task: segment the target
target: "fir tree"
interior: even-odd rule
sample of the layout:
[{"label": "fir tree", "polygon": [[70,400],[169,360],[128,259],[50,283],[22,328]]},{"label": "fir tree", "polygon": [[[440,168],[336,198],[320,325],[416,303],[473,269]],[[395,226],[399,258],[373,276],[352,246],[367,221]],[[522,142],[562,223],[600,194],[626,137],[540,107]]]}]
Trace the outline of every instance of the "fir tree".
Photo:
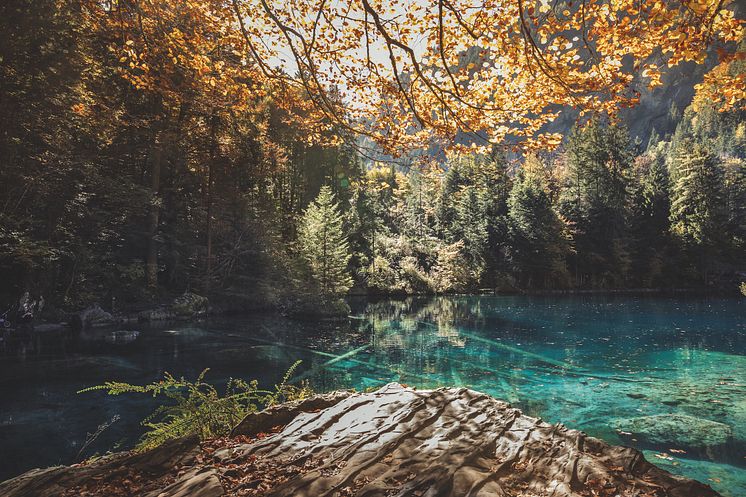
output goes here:
[{"label": "fir tree", "polygon": [[508,175],[508,163],[503,154],[495,152],[489,156],[480,156],[476,170],[476,185],[479,192],[483,206],[488,238],[485,249],[485,260],[484,283],[492,287],[499,285],[509,270],[509,265],[506,258],[508,239],[507,215],[508,209],[507,203],[511,188],[511,179]]},{"label": "fir tree", "polygon": [[522,282],[528,285],[551,286],[566,284],[568,277],[566,266],[566,257],[569,252],[569,245],[565,236],[562,222],[554,210],[544,181],[539,170],[532,166],[538,161],[531,156],[527,161],[527,166],[514,183],[508,200],[511,256],[515,269],[518,273]]},{"label": "fir tree", "polygon": [[653,150],[658,146],[658,144],[661,140],[660,136],[656,130],[657,129],[653,128],[650,135],[647,146],[645,152],[649,152]]},{"label": "fir tree", "polygon": [[632,237],[632,272],[643,286],[651,286],[660,278],[667,260],[666,256],[669,248],[670,228],[670,185],[668,173],[662,158],[650,152],[636,160],[637,175],[629,223]]},{"label": "fir tree", "polygon": [[708,271],[719,248],[726,222],[725,204],[723,196],[723,174],[721,166],[712,154],[702,145],[684,141],[675,156],[672,165],[676,173],[676,179],[672,190],[671,213],[671,231],[683,244],[686,251],[697,259],[695,263],[699,266],[706,281]]},{"label": "fir tree", "polygon": [[438,231],[441,236],[450,243],[456,241],[452,233],[452,228],[456,218],[456,199],[455,197],[459,190],[465,183],[461,170],[461,157],[456,160],[449,163],[449,168],[445,175],[437,201],[436,210],[436,215]]},{"label": "fir tree", "polygon": [[487,221],[483,203],[477,191],[474,187],[469,186],[462,189],[456,207],[456,218],[452,231],[455,237],[463,243],[463,253],[470,264],[475,282],[478,282],[484,269],[485,255],[488,240]]},{"label": "fir tree", "polygon": [[575,129],[571,135],[568,148],[569,183],[563,203],[563,214],[575,225],[577,254],[576,259],[576,273],[579,277],[578,285],[584,280],[595,286],[618,286],[625,283],[629,264],[628,246],[629,242],[625,223],[628,207],[630,174],[632,159],[631,146],[626,128],[614,125],[608,125],[595,121],[583,127]]},{"label": "fir tree", "polygon": [[304,213],[299,230],[299,243],[303,257],[307,263],[312,278],[319,286],[320,290],[324,296],[337,296],[345,294],[352,285],[352,280],[348,272],[348,263],[351,257],[348,241],[343,230],[343,217],[330,187],[323,185],[315,201],[310,204]]},{"label": "fir tree", "polygon": [[727,232],[734,257],[734,262],[739,263],[741,258],[739,254],[743,254],[746,247],[746,159],[729,158],[724,161],[724,188],[727,218]]}]

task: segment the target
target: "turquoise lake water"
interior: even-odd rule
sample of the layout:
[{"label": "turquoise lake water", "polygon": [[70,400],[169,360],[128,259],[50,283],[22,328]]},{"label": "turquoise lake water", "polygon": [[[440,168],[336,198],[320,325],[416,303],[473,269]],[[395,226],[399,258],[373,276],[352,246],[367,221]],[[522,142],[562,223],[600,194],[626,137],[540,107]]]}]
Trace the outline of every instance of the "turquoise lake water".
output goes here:
[{"label": "turquoise lake water", "polygon": [[[124,330],[98,330],[77,335],[67,333],[38,336],[31,341],[9,345],[0,356],[0,479],[9,477],[33,467],[73,462],[92,453],[130,446],[141,432],[138,422],[154,408],[152,398],[109,397],[100,392],[77,395],[76,390],[112,379],[141,383],[152,381],[166,372],[194,378],[203,368],[210,367],[206,381],[221,383],[230,377],[255,378],[267,386],[277,381],[295,360],[304,360],[298,373],[320,391],[353,387],[360,390],[395,381],[418,387],[468,386],[512,403],[528,414],[564,424],[613,443],[638,447],[650,461],[672,472],[703,481],[728,497],[746,496],[746,300],[734,298],[595,296],[529,297],[477,296],[467,297],[414,298],[401,301],[352,301],[353,315],[349,322],[298,322],[278,316],[259,316]],[[87,433],[117,414],[121,417],[78,457]]]}]

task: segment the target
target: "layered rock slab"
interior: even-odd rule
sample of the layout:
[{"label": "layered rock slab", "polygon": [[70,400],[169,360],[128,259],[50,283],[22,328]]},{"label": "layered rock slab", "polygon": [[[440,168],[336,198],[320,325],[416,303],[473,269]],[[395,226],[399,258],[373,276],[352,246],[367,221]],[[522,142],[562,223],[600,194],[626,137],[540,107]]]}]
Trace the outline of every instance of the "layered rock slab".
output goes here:
[{"label": "layered rock slab", "polygon": [[[146,494],[154,497],[240,495],[329,497],[334,496],[507,496],[541,497],[630,496],[710,497],[719,495],[706,485],[672,475],[648,463],[635,449],[612,446],[579,432],[523,415],[520,411],[489,396],[465,388],[418,391],[393,383],[371,393],[327,395],[324,400],[274,408],[285,427],[276,426],[272,434],[259,433],[272,425],[272,410],[250,416],[233,432],[240,439],[211,448],[207,454],[194,443],[184,441],[166,450],[169,458],[178,457],[178,473],[158,476],[158,471],[151,471],[154,479],[164,480],[158,489],[150,485]],[[79,467],[53,469],[51,474],[32,472],[0,485],[0,495],[11,497],[37,495],[40,488],[50,497],[63,496],[94,478],[104,478],[114,463],[110,460]],[[115,456],[116,468],[129,468],[140,455]],[[96,496],[96,486],[87,485],[85,490]],[[159,456],[155,467],[162,468],[164,456]],[[41,485],[30,485],[36,479]]]}]

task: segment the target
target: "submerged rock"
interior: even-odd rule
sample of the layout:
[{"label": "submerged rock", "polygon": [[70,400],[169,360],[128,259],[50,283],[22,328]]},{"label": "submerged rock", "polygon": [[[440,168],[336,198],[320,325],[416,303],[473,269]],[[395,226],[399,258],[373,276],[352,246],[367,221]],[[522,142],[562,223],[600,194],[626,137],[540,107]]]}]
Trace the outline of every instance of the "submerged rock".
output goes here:
[{"label": "submerged rock", "polygon": [[612,427],[621,432],[628,433],[642,444],[662,449],[675,448],[682,449],[696,453],[705,453],[712,450],[722,449],[732,441],[733,433],[731,427],[725,424],[709,420],[681,414],[662,414],[656,415],[614,420]]},{"label": "submerged rock", "polygon": [[627,393],[626,395],[631,398],[636,399],[643,399],[647,397],[645,394],[637,393]]},{"label": "submerged rock", "polygon": [[416,391],[394,383],[373,392],[361,394],[338,393],[249,415],[236,429],[233,437],[199,445],[195,439],[181,439],[144,454],[116,454],[84,465],[35,470],[0,485],[0,495],[7,497],[64,497],[78,495],[117,497],[126,495],[211,497],[247,495],[272,497],[377,496],[489,496],[576,497],[593,495],[624,496],[663,495],[670,497],[714,497],[719,495],[708,486],[670,474],[648,463],[638,450],[612,446],[581,432],[523,415],[520,411],[485,394],[462,388]]}]

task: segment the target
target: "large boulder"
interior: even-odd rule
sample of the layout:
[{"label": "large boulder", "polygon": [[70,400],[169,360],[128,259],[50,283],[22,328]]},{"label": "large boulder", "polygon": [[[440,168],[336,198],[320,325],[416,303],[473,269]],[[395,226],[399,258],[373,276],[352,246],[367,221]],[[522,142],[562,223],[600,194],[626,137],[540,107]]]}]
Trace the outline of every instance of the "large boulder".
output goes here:
[{"label": "large boulder", "polygon": [[191,319],[205,315],[208,310],[208,298],[189,292],[187,292],[176,298],[171,305],[146,310],[139,313],[137,318],[141,321],[155,321],[186,320]]},{"label": "large boulder", "polygon": [[197,317],[206,314],[208,309],[208,300],[207,298],[191,292],[187,292],[176,298],[171,306],[172,310],[177,317],[184,318],[188,318]]},{"label": "large boulder", "polygon": [[102,309],[98,303],[96,303],[81,311],[74,315],[71,321],[74,327],[81,329],[86,329],[109,326],[115,324],[116,320],[112,315],[112,314]]},{"label": "large boulder", "polygon": [[82,465],[32,471],[0,485],[0,495],[7,497],[69,497],[83,495],[91,497],[122,497],[132,495],[172,497],[262,496],[266,497],[399,496],[517,496],[548,497],[617,496],[717,497],[717,493],[704,484],[670,474],[647,462],[641,453],[631,448],[611,446],[581,432],[523,415],[520,411],[489,396],[463,388],[418,391],[393,383],[376,391],[362,394],[340,393],[273,408],[261,414],[251,414],[237,427],[233,437],[197,444],[196,439],[181,439],[144,454],[117,454]]},{"label": "large boulder", "polygon": [[168,321],[176,319],[176,314],[168,307],[158,307],[153,309],[149,309],[139,312],[137,316],[139,321]]}]

